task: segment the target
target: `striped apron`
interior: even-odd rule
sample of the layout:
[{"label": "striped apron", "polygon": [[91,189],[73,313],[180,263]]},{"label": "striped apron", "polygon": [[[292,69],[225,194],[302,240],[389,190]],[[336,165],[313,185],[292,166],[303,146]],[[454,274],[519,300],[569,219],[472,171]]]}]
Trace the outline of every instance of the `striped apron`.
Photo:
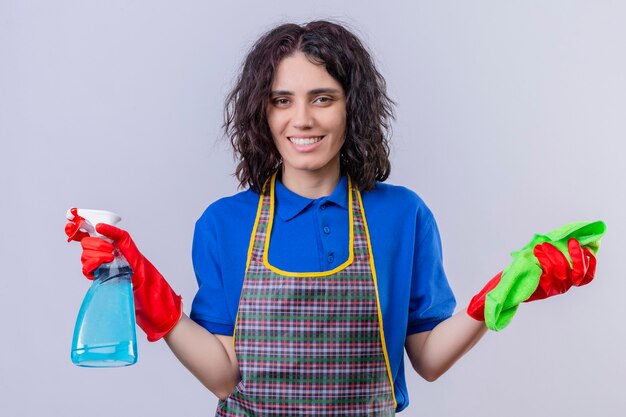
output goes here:
[{"label": "striped apron", "polygon": [[252,234],[233,342],[239,363],[242,379],[228,398],[219,402],[216,416],[287,416],[394,416],[396,405],[390,368],[386,350],[371,246],[360,193],[349,181],[350,252],[347,262],[330,271],[308,273],[282,271],[268,262],[269,244],[274,213],[274,188],[276,177],[275,173],[265,185],[262,193]]}]

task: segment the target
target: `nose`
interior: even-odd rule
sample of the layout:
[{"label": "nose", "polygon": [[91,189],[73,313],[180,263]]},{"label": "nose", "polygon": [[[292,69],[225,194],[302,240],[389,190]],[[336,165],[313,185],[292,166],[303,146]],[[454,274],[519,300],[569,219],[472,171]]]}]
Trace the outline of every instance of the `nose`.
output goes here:
[{"label": "nose", "polygon": [[294,106],[294,112],[292,122],[293,126],[298,129],[311,129],[314,123],[312,115],[307,102],[302,101]]}]

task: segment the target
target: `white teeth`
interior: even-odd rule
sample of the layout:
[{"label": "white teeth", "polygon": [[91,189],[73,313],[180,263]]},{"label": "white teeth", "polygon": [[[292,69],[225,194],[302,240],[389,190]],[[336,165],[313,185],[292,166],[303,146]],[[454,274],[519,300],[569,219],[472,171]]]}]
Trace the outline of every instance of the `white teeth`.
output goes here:
[{"label": "white teeth", "polygon": [[312,138],[302,138],[290,137],[289,140],[293,143],[297,145],[310,145],[318,142],[322,139],[321,135],[320,137]]}]

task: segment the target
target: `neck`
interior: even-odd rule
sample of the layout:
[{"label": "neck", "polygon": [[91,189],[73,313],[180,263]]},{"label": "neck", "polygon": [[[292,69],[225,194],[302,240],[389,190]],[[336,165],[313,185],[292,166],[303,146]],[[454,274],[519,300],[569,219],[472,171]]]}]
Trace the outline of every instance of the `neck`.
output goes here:
[{"label": "neck", "polygon": [[339,165],[333,168],[322,170],[322,172],[314,171],[308,171],[292,169],[283,165],[282,170],[282,182],[285,187],[291,191],[299,195],[307,198],[314,199],[330,195],[335,189],[341,178]]}]

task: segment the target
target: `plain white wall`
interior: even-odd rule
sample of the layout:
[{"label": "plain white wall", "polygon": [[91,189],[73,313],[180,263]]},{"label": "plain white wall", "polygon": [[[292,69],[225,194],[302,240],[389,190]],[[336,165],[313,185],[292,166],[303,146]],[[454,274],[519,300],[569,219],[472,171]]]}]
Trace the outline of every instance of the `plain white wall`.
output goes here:
[{"label": "plain white wall", "polygon": [[140,333],[140,363],[130,368],[97,370],[73,367],[68,356],[76,313],[89,284],[80,274],[79,245],[64,243],[64,211],[73,205],[119,211],[140,247],[184,297],[187,313],[196,290],[190,255],[193,222],[213,199],[236,192],[231,154],[221,132],[223,101],[247,48],[263,32],[278,23],[336,17],[354,28],[372,50],[398,107],[392,146],[393,174],[389,181],[415,189],[433,209],[441,229],[447,273],[461,306],[509,261],[508,253],[524,245],[535,232],[546,232],[570,221],[603,219],[608,223],[595,282],[552,300],[523,305],[509,329],[489,336],[436,383],[424,383],[409,369],[410,407],[402,415],[445,416],[528,416],[616,416],[624,413],[625,282],[621,263],[626,232],[624,187],[626,139],[626,6],[619,1],[444,1],[434,2],[314,1],[214,2],[204,1],[0,1],[0,207],[2,211],[0,294],[0,411],[2,415],[122,416],[213,415],[216,401],[175,359],[163,342],[149,344]]}]

